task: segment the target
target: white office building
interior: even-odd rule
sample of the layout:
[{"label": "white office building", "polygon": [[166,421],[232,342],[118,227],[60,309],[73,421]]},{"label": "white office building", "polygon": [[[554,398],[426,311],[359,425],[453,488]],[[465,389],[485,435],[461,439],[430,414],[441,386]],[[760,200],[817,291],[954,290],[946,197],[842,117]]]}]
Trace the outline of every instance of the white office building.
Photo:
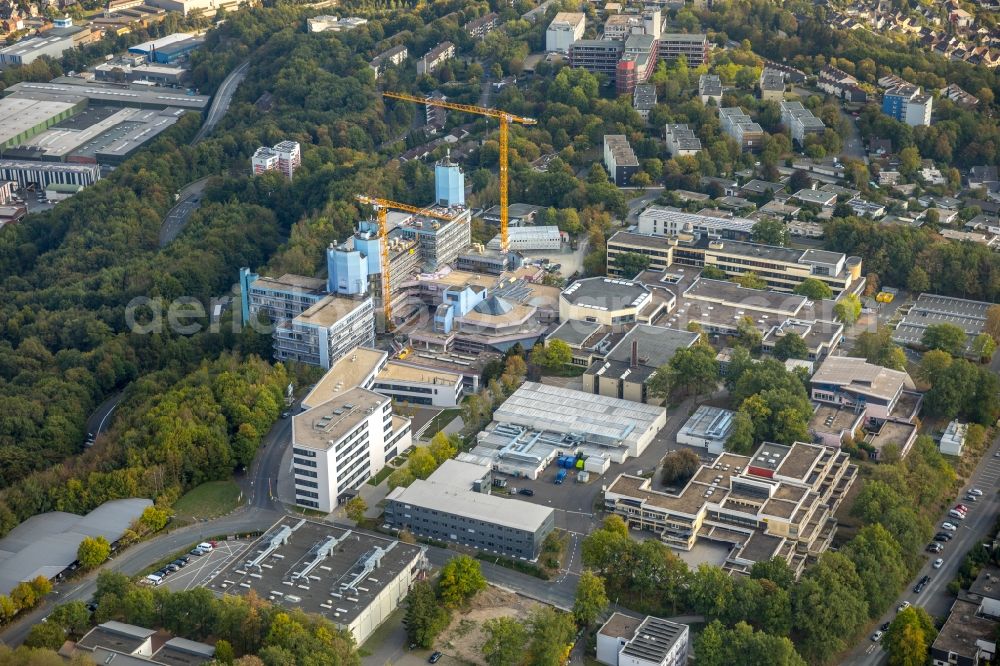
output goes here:
[{"label": "white office building", "polygon": [[739,240],[748,239],[756,222],[746,218],[720,218],[711,216],[687,213],[660,206],[651,205],[639,214],[637,233],[644,235],[667,236],[676,236],[681,233],[701,235],[710,238],[719,238]]},{"label": "white office building", "polygon": [[689,626],[650,616],[640,619],[616,611],[596,634],[596,660],[605,666],[683,666],[688,663],[689,645]]},{"label": "white office building", "polygon": [[576,41],[582,39],[585,28],[585,14],[575,12],[559,12],[547,28],[545,46],[547,52],[555,52],[568,53],[571,44]]},{"label": "white office building", "polygon": [[372,347],[375,339],[375,324],[373,303],[371,297],[349,298],[332,295],[326,295],[310,307],[290,320],[279,323],[274,332],[274,355],[276,360],[300,362],[329,369],[331,365],[355,347],[361,346]]},{"label": "white office building", "polygon": [[454,408],[460,404],[463,393],[463,378],[461,374],[410,365],[396,361],[389,361],[378,374],[372,387],[374,391],[391,398],[399,403],[448,408]]},{"label": "white office building", "polygon": [[391,398],[362,388],[354,388],[332,399],[293,417],[292,422],[293,454],[291,472],[294,478],[295,504],[324,512],[331,512],[356,489],[384,467],[386,461],[409,449],[412,444],[409,419],[392,415]]}]

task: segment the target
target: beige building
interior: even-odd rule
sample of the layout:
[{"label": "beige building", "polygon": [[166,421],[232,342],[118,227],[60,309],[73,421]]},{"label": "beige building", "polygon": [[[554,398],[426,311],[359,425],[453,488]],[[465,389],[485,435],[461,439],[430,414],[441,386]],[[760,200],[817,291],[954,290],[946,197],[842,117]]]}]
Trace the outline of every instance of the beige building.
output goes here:
[{"label": "beige building", "polygon": [[622,474],[609,485],[605,492],[605,508],[618,514],[633,528],[652,532],[668,545],[679,550],[689,550],[701,539],[733,546],[723,566],[732,572],[747,573],[754,563],[776,557],[783,559],[798,573],[830,546],[838,525],[834,514],[857,476],[857,467],[849,463],[849,455],[834,448],[802,443],[785,446],[766,442],[750,457],[723,452],[711,464],[703,465],[691,480],[677,493],[654,489],[652,479]]}]

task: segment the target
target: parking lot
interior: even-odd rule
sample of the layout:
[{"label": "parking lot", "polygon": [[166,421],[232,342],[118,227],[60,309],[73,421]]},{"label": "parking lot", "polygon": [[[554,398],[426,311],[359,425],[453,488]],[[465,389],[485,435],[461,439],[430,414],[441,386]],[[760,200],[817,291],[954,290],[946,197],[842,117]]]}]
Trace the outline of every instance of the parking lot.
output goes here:
[{"label": "parking lot", "polygon": [[250,542],[239,540],[232,541],[218,541],[215,549],[211,552],[202,556],[188,555],[191,563],[175,572],[168,575],[162,584],[172,591],[180,591],[189,590],[203,585],[212,580],[218,572],[235,559],[240,557],[246,550]]}]

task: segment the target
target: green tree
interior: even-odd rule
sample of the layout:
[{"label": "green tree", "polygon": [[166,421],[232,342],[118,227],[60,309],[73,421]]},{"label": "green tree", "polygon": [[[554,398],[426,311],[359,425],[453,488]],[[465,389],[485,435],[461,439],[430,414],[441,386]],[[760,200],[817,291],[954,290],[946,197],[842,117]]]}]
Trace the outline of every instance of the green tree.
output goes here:
[{"label": "green tree", "polygon": [[864,358],[870,363],[897,370],[904,370],[906,366],[906,357],[901,347],[892,340],[892,330],[884,326],[880,326],[875,332],[865,331],[859,334],[851,351],[852,356]]},{"label": "green tree", "polygon": [[366,501],[359,495],[356,496],[347,501],[344,506],[347,517],[355,523],[359,523],[364,519],[365,513],[368,509]]},{"label": "green tree", "polygon": [[860,300],[856,294],[848,294],[841,297],[835,305],[833,309],[834,316],[847,326],[851,326],[858,320],[862,308]]},{"label": "green tree", "polygon": [[811,661],[823,662],[845,649],[857,630],[868,616],[868,605],[864,595],[864,588],[851,561],[842,554],[827,552],[821,556],[819,562],[806,570],[799,582],[792,591],[793,627],[798,636],[797,646],[802,655]]},{"label": "green tree", "polygon": [[734,582],[732,578],[720,568],[706,564],[700,564],[690,577],[688,582],[687,599],[693,610],[711,619],[723,617],[727,611],[727,605],[731,599]]},{"label": "green tree", "polygon": [[614,263],[616,268],[622,276],[629,279],[633,278],[642,272],[648,269],[651,261],[649,256],[633,252],[618,253],[614,258]]},{"label": "green tree", "polygon": [[56,606],[48,617],[46,622],[55,624],[63,628],[69,634],[75,637],[81,637],[90,627],[90,613],[83,601],[74,601]]},{"label": "green tree", "polygon": [[77,559],[83,569],[91,569],[98,566],[107,560],[111,552],[111,547],[107,540],[102,536],[95,537],[85,537],[78,546]]},{"label": "green tree", "polygon": [[148,506],[143,512],[140,518],[140,523],[144,528],[150,532],[157,532],[165,527],[169,519],[169,512],[165,509],[154,506]]},{"label": "green tree", "polygon": [[714,349],[706,345],[696,344],[691,347],[678,350],[668,362],[668,369],[671,387],[687,393],[701,394],[703,392],[711,392],[718,382],[718,366]]},{"label": "green tree", "polygon": [[665,455],[661,463],[661,479],[663,484],[669,486],[685,484],[697,471],[701,465],[701,460],[694,451],[685,448],[672,451]]},{"label": "green tree", "polygon": [[575,628],[572,615],[557,610],[550,606],[538,605],[531,613],[528,619],[528,625],[530,629],[530,639],[528,649],[529,663],[539,666],[558,666],[564,663],[572,646],[575,633]]},{"label": "green tree", "polygon": [[62,646],[66,639],[66,632],[60,625],[48,622],[41,622],[33,626],[25,639],[24,644],[29,647],[57,650]]},{"label": "green tree", "polygon": [[909,272],[906,282],[908,288],[911,292],[920,293],[925,292],[930,289],[931,284],[929,274],[920,266],[913,266]]},{"label": "green tree", "polygon": [[439,465],[445,461],[454,457],[458,452],[459,445],[460,441],[457,436],[452,436],[448,435],[442,431],[438,431],[432,439],[428,448],[430,452]]},{"label": "green tree", "polygon": [[414,475],[407,465],[396,469],[391,473],[387,479],[387,485],[390,490],[400,487],[407,487],[414,481]]},{"label": "green tree", "polygon": [[951,323],[946,322],[930,325],[925,329],[920,343],[929,349],[942,350],[957,358],[964,355],[967,342],[967,337],[963,328]]},{"label": "green tree", "polygon": [[769,218],[765,218],[755,223],[752,228],[751,235],[752,242],[768,245],[777,246],[783,246],[787,245],[789,236],[788,230],[783,221]]},{"label": "green tree", "polygon": [[749,350],[755,350],[760,348],[763,340],[763,335],[751,317],[743,316],[737,323],[737,329],[736,338],[739,344],[745,347]]},{"label": "green tree", "polygon": [[992,357],[996,350],[997,344],[989,334],[985,333],[980,333],[973,341],[971,348],[972,354],[977,358],[984,362],[989,361]]},{"label": "green tree", "polygon": [[413,449],[408,460],[407,467],[415,479],[426,479],[438,467],[438,463],[427,447],[419,446]]},{"label": "green tree", "polygon": [[406,608],[403,621],[409,641],[423,648],[430,648],[437,635],[447,627],[450,622],[450,613],[437,599],[433,589],[427,581],[419,581],[414,584],[406,598]]},{"label": "green tree", "polygon": [[843,549],[844,554],[854,563],[858,575],[864,588],[869,607],[870,616],[877,617],[883,613],[895,599],[909,576],[899,544],[882,524],[876,522],[865,526],[858,533]]},{"label": "green tree", "polygon": [[984,332],[990,335],[994,341],[1000,344],[1000,305],[995,304],[988,307],[986,312],[986,316],[984,328]]},{"label": "green tree", "polygon": [[795,575],[785,560],[778,557],[772,557],[772,559],[756,561],[752,567],[750,574],[751,578],[770,580],[782,589],[789,590],[795,581]]},{"label": "green tree", "polygon": [[609,602],[605,590],[604,579],[589,570],[585,570],[580,577],[575,596],[573,608],[573,615],[578,625],[588,627],[595,624],[606,610]]},{"label": "green tree", "polygon": [[936,635],[933,620],[924,608],[911,606],[896,615],[883,639],[883,644],[889,656],[889,664],[893,666],[921,666],[927,662],[930,646]]},{"label": "green tree", "polygon": [[221,639],[215,642],[215,660],[220,663],[226,665],[232,665],[235,659],[235,653],[231,644],[226,639]]},{"label": "green tree", "polygon": [[832,299],[833,295],[832,289],[824,282],[816,278],[809,277],[794,288],[793,293],[805,296],[812,300],[827,300]]},{"label": "green tree", "polygon": [[528,630],[522,622],[515,618],[503,616],[486,620],[483,624],[483,630],[486,640],[482,648],[482,654],[488,666],[517,666],[524,661],[524,649],[528,639]]},{"label": "green tree", "polygon": [[713,280],[727,280],[728,276],[725,271],[711,264],[706,264],[702,270],[701,277]]},{"label": "green tree", "polygon": [[466,555],[458,555],[450,560],[442,569],[438,583],[438,596],[447,607],[458,607],[466,602],[477,593],[488,586],[478,561]]},{"label": "green tree", "polygon": [[809,350],[808,346],[802,337],[793,331],[782,335],[774,345],[773,354],[777,359],[784,361],[788,359],[808,359],[809,355]]},{"label": "green tree", "polygon": [[731,281],[742,287],[750,289],[764,290],[768,287],[767,282],[756,273],[752,271],[749,271],[733,277]]},{"label": "green tree", "polygon": [[572,362],[572,351],[568,344],[558,339],[553,339],[548,341],[546,345],[537,344],[533,347],[531,355],[532,363],[550,371],[554,371]]}]

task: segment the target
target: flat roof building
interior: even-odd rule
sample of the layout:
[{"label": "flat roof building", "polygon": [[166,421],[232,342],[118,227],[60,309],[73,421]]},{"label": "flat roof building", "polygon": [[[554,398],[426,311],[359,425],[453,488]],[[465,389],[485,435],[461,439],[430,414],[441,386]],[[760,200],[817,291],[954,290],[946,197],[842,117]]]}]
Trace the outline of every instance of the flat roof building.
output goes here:
[{"label": "flat roof building", "polygon": [[722,130],[738,142],[742,150],[754,152],[763,149],[764,132],[761,126],[755,122],[739,107],[725,107],[719,109],[719,113]]},{"label": "flat roof building", "polygon": [[97,164],[50,163],[0,159],[0,181],[16,181],[21,188],[32,184],[42,188],[46,187],[52,184],[63,184],[80,185],[85,187],[95,184],[101,177],[101,170]]},{"label": "flat roof building", "polygon": [[20,145],[50,127],[75,114],[86,106],[86,100],[81,97],[74,100],[56,101],[47,101],[6,97],[0,99],[0,154],[5,149]]},{"label": "flat roof building", "polygon": [[582,379],[584,389],[593,394],[651,404],[662,404],[663,399],[649,395],[648,388],[649,382],[662,366],[668,363],[677,351],[691,347],[699,340],[699,335],[693,332],[645,324],[638,324],[627,332],[602,360],[595,361],[584,374]]},{"label": "flat roof building", "polygon": [[615,78],[618,63],[624,51],[625,45],[624,40],[577,39],[569,45],[569,61],[571,67],[584,69],[595,74],[605,74],[610,80]]},{"label": "flat roof building", "polygon": [[310,409],[326,402],[353,388],[358,387],[371,390],[376,377],[388,361],[388,353],[374,348],[356,347],[331,365],[329,369],[301,402],[302,409]]},{"label": "flat roof building", "polygon": [[89,27],[75,26],[62,28],[53,28],[41,36],[26,38],[4,47],[0,48],[0,67],[8,67],[14,65],[27,65],[44,56],[59,60],[65,52],[77,46],[91,41],[91,31]]},{"label": "flat roof building", "polygon": [[399,403],[451,408],[459,406],[463,395],[463,378],[461,374],[411,365],[398,361],[389,361],[378,374],[371,389],[389,397]]},{"label": "flat roof building", "polygon": [[674,61],[680,56],[684,56],[689,67],[698,67],[708,62],[709,48],[709,42],[706,34],[664,33],[659,37],[659,60]]},{"label": "flat roof building", "polygon": [[732,545],[723,567],[735,573],[748,574],[754,563],[777,557],[787,562],[796,574],[801,573],[807,561],[814,561],[829,547],[838,526],[834,514],[857,476],[857,467],[851,464],[849,455],[834,448],[796,442],[791,446],[763,443],[751,457],[722,452],[712,463],[704,464],[678,493],[654,490],[650,479],[624,474],[617,477],[605,490],[605,508],[619,515],[634,529],[651,531],[668,545],[679,550],[690,550],[700,538]]},{"label": "flat roof building", "polygon": [[627,616],[619,612],[615,612],[597,633],[597,661],[607,666],[684,666],[688,663],[689,645],[689,625],[675,623],[651,616],[640,619]]},{"label": "flat roof building", "polygon": [[585,14],[577,12],[558,12],[546,29],[545,40],[545,51],[567,53],[574,42],[582,39],[586,23]]},{"label": "flat roof building", "polygon": [[340,395],[294,416],[292,422],[293,465],[291,470],[294,480],[296,505],[330,513],[362,484],[383,469],[387,461],[409,449],[412,444],[409,419],[393,416],[390,398],[363,388],[351,388]]},{"label": "flat roof building", "polygon": [[714,455],[719,455],[723,453],[725,444],[732,431],[735,412],[725,409],[702,404],[688,419],[678,432],[677,441],[682,444],[702,448],[708,453]]},{"label": "flat roof building", "polygon": [[276,359],[294,361],[329,368],[331,364],[356,346],[373,346],[375,337],[374,305],[371,297],[350,298],[332,295],[325,295],[308,308],[290,320],[278,323],[274,330],[274,355]]},{"label": "flat roof building", "polygon": [[637,231],[639,235],[674,236],[681,234],[697,234],[712,238],[731,240],[749,240],[756,221],[747,218],[735,217],[719,217],[688,213],[656,205],[651,205],[641,212],[638,217]]},{"label": "flat roof building", "polygon": [[911,421],[919,407],[919,397],[915,406],[903,397],[907,394],[916,396],[914,383],[907,372],[887,368],[870,363],[862,358],[828,356],[811,378],[811,398],[815,401],[863,411],[869,420],[887,420],[894,418]]},{"label": "flat roof building", "polygon": [[972,341],[984,331],[987,311],[993,304],[985,302],[922,293],[893,332],[893,339],[897,342],[908,345],[920,345],[925,331],[929,326],[944,323],[950,323],[963,329],[967,336],[967,352],[971,351]]},{"label": "flat roof building", "polygon": [[687,124],[667,124],[665,127],[665,139],[666,147],[672,157],[689,156],[696,155],[702,148],[701,141],[689,127]]},{"label": "flat roof building", "polygon": [[371,534],[338,528],[328,524],[286,516],[272,526],[246,550],[244,557],[233,559],[205,586],[217,594],[245,594],[252,590],[262,599],[273,599],[273,603],[287,609],[300,608],[307,612],[321,615],[343,630],[349,631],[359,646],[396,610],[411,588],[427,568],[426,548]]},{"label": "flat roof building", "polygon": [[620,187],[630,185],[632,177],[639,171],[639,163],[625,135],[604,135],[604,164],[611,176],[612,183]]},{"label": "flat roof building", "polygon": [[[557,226],[517,226],[508,228],[509,250],[517,251],[560,250],[562,242],[562,234]],[[495,250],[500,250],[500,239],[499,235],[489,241],[487,248]]]},{"label": "flat roof building", "polygon": [[656,304],[649,289],[638,283],[620,279],[595,277],[578,280],[562,291],[560,295],[559,321],[576,320],[612,325],[642,322],[650,322],[657,312]]},{"label": "flat roof building", "polygon": [[119,86],[84,81],[79,84],[19,82],[3,90],[2,94],[7,97],[47,101],[68,101],[74,103],[81,98],[89,99],[92,103],[108,106],[119,106],[158,109],[166,109],[172,107],[200,111],[206,108],[210,97],[203,95],[188,95],[174,89],[155,86],[123,89]]},{"label": "flat roof building", "polygon": [[785,81],[783,73],[779,71],[765,67],[762,71],[758,84],[760,95],[760,99],[764,101],[781,101],[784,99],[785,87]]},{"label": "flat roof building", "polygon": [[633,106],[639,114],[644,120],[648,120],[649,113],[657,103],[656,85],[648,84],[636,85],[633,95]]},{"label": "flat roof building", "polygon": [[703,104],[707,105],[710,100],[714,101],[717,107],[721,105],[723,89],[721,79],[718,75],[702,74],[699,78],[699,95]]},{"label": "flat roof building", "polygon": [[801,146],[803,146],[808,136],[813,134],[822,135],[826,128],[824,123],[798,101],[782,101],[780,106],[783,125],[789,130],[791,138]]},{"label": "flat roof building", "polygon": [[554,528],[554,512],[551,508],[516,499],[506,499],[491,495],[491,466],[456,460],[447,460],[426,480],[417,479],[407,487],[395,488],[387,497],[384,519],[388,525],[399,530],[405,529],[421,536],[452,542],[482,551],[525,560],[536,560],[545,538]]}]

